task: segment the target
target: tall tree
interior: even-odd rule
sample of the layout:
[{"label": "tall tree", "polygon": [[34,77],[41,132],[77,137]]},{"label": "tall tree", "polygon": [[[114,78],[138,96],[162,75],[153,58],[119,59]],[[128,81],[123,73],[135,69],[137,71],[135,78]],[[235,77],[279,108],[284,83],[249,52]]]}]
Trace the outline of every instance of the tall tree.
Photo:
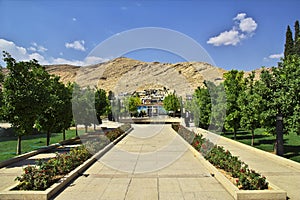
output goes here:
[{"label": "tall tree", "polygon": [[260,115],[262,111],[261,102],[262,101],[261,97],[255,90],[257,86],[258,86],[254,80],[255,76],[255,71],[251,71],[253,72],[246,78],[245,85],[246,89],[239,95],[238,102],[241,112],[241,127],[251,131],[252,137],[251,144],[253,147],[254,143],[254,131],[255,129],[260,127],[261,123]]},{"label": "tall tree", "polygon": [[295,29],[294,44],[294,52],[296,55],[300,56],[300,30],[299,23],[298,19],[295,23],[294,27]]},{"label": "tall tree", "polygon": [[101,116],[105,114],[106,113],[108,109],[109,103],[108,97],[106,95],[106,91],[103,89],[101,89],[97,88],[95,94],[95,106],[97,117],[99,124],[102,124]]},{"label": "tall tree", "polygon": [[210,130],[212,131],[221,132],[219,131],[224,131],[224,123],[226,115],[226,93],[224,88],[224,84],[222,83],[216,86],[213,83],[208,85],[209,90],[211,99],[211,123]]},{"label": "tall tree", "polygon": [[210,124],[211,116],[211,99],[208,88],[207,87],[207,82],[204,82],[204,87],[200,88],[199,86],[195,91],[193,99],[194,103],[193,113],[195,122],[195,124],[199,127],[207,130]]},{"label": "tall tree", "polygon": [[165,97],[163,101],[163,105],[164,109],[170,112],[171,110],[173,113],[174,118],[175,116],[175,114],[178,109],[180,109],[180,103],[179,99],[175,93],[171,94],[170,94]]},{"label": "tall tree", "polygon": [[226,100],[227,98],[226,105],[226,113],[225,124],[225,128],[233,130],[234,134],[234,139],[236,139],[236,134],[239,127],[240,129],[240,124],[241,114],[240,109],[237,103],[238,98],[244,89],[244,82],[243,75],[244,75],[243,71],[233,70],[230,71],[224,74],[225,81],[224,82],[224,86],[226,94]]},{"label": "tall tree", "polygon": [[286,33],[285,47],[284,50],[284,58],[286,58],[290,55],[293,55],[294,53],[294,43],[293,39],[292,32],[289,25],[288,25]]},{"label": "tall tree", "polygon": [[94,91],[90,88],[89,87],[82,89],[76,84],[74,84],[73,94],[72,103],[72,107],[75,123],[77,128],[77,125],[81,124],[85,126],[85,132],[89,131],[88,130],[88,126],[90,126],[94,123],[95,123],[96,114],[95,109],[95,95]]},{"label": "tall tree", "polygon": [[6,66],[9,71],[4,82],[3,101],[4,99],[3,113],[7,121],[11,123],[16,132],[18,136],[17,151],[17,155],[21,154],[21,146],[22,136],[33,132],[34,125],[40,113],[47,108],[47,100],[49,96],[46,89],[48,81],[50,76],[45,70],[36,60],[32,60],[27,62],[18,62],[14,59],[7,53],[4,53],[4,61],[6,62]]},{"label": "tall tree", "polygon": [[75,84],[68,83],[63,89],[64,91],[62,95],[64,100],[63,105],[62,103],[60,111],[62,112],[61,115],[61,126],[63,134],[63,140],[67,139],[66,138],[65,135],[65,131],[71,126],[73,118],[72,107],[72,101],[73,85]]},{"label": "tall tree", "polygon": [[36,122],[36,126],[39,130],[47,132],[47,138],[46,143],[47,147],[50,143],[50,139],[52,131],[60,131],[65,129],[67,121],[71,122],[70,109],[70,91],[63,83],[59,82],[59,76],[54,76],[49,79],[49,84],[46,89],[49,95],[49,97],[46,102],[48,106],[39,116]]}]

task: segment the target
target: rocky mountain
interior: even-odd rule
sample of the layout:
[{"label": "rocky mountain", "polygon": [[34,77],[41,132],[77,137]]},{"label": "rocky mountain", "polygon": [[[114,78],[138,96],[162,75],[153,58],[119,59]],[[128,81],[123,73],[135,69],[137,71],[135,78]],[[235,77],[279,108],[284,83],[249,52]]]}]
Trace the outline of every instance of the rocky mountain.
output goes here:
[{"label": "rocky mountain", "polygon": [[65,83],[69,81],[72,82],[76,81],[80,85],[84,87],[86,86],[102,88],[108,91],[112,90],[116,94],[131,93],[135,91],[160,87],[164,87],[171,90],[175,90],[177,94],[184,97],[188,94],[192,94],[197,87],[202,86],[204,80],[206,80],[218,83],[222,81],[223,74],[226,70],[213,66],[207,63],[199,62],[185,62],[172,64],[170,63],[148,62],[144,62],[123,57],[120,57],[106,62],[94,65],[82,67],[66,65],[56,65],[46,66],[46,70],[50,73],[60,76],[62,81]]}]

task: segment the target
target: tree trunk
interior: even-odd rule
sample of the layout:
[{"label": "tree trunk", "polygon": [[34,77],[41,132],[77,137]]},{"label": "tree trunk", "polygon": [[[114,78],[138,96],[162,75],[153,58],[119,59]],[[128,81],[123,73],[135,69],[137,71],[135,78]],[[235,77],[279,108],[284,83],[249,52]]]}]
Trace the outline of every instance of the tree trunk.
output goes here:
[{"label": "tree trunk", "polygon": [[234,129],[234,140],[236,140],[236,135],[237,131],[238,130]]},{"label": "tree trunk", "polygon": [[78,136],[78,128],[76,123],[75,127],[76,131],[76,136]]},{"label": "tree trunk", "polygon": [[47,131],[47,137],[46,146],[49,146],[50,142],[50,131]]},{"label": "tree trunk", "polygon": [[16,151],[17,155],[21,155],[21,143],[22,139],[20,135],[18,135],[17,148],[17,153]]},{"label": "tree trunk", "polygon": [[63,141],[66,140],[65,131],[65,129],[63,129]]},{"label": "tree trunk", "polygon": [[85,133],[89,132],[88,131],[88,127],[89,126],[85,125]]},{"label": "tree trunk", "polygon": [[252,135],[251,146],[254,146],[254,130],[251,131]]}]

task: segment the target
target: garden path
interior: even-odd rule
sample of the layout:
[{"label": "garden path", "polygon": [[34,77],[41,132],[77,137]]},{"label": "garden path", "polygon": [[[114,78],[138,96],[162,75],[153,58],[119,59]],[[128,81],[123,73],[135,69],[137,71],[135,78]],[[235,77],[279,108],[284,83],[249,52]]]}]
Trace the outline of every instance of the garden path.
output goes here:
[{"label": "garden path", "polygon": [[78,199],[149,199],[211,199],[228,200],[233,198],[230,195],[216,179],[211,176],[203,164],[194,155],[188,148],[179,135],[172,129],[170,125],[163,124],[159,125],[152,124],[144,125],[138,125],[134,124],[134,130],[121,141],[112,149],[86,171],[83,176],[79,177],[59,194],[54,198],[59,200]]}]

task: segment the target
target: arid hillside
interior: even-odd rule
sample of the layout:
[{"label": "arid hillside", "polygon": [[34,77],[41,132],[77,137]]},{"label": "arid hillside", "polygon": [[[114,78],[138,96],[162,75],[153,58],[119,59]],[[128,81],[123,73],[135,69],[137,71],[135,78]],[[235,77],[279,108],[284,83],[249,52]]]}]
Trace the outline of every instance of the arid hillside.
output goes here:
[{"label": "arid hillside", "polygon": [[[149,62],[144,62],[123,57],[122,57],[94,65],[86,66],[58,65],[51,65],[45,66],[47,71],[51,74],[57,75],[61,77],[61,81],[65,83],[70,82],[76,82],[83,87],[88,86],[101,88],[107,91],[112,91],[116,94],[129,93],[140,90],[149,89],[160,88],[164,87],[171,90],[175,90],[177,94],[184,97],[188,94],[192,94],[197,87],[202,86],[204,80],[211,81],[217,84],[223,81],[223,74],[227,70],[202,62],[184,62],[172,64],[171,63]],[[257,79],[262,69],[258,69],[256,78]],[[245,76],[249,76],[250,72],[245,72]],[[8,70],[4,69],[4,74],[6,74]]]},{"label": "arid hillside", "polygon": [[110,61],[94,65],[83,67],[64,65],[56,65],[46,66],[47,72],[60,76],[62,81],[65,83],[69,81],[74,82],[75,81],[82,86],[86,86],[103,88],[107,91],[113,91],[117,94],[126,93],[130,93],[134,91],[158,87],[165,87],[172,90],[175,90],[178,95],[184,96],[187,94],[192,94],[195,89],[199,86],[202,86],[204,80],[206,80],[218,83],[222,81],[223,74],[226,70],[201,62],[185,62],[172,64],[168,63],[150,62],[144,62],[122,57]]}]

